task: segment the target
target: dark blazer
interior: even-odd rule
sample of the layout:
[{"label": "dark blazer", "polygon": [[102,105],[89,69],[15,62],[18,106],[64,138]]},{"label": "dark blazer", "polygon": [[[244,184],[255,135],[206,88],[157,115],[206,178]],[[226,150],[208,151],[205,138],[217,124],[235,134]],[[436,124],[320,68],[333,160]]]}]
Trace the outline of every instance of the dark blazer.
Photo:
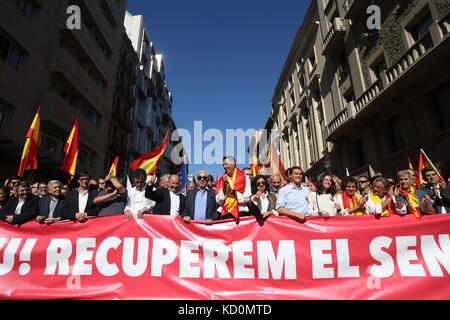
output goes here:
[{"label": "dark blazer", "polygon": [[19,216],[15,214],[15,211],[19,202],[19,197],[11,197],[8,201],[6,205],[0,209],[0,220],[5,221],[7,215],[13,215],[13,219],[12,224],[15,225],[21,225],[36,218],[38,215],[38,210],[39,198],[31,195],[24,203],[21,208]]},{"label": "dark blazer", "polygon": [[[194,219],[195,208],[195,204],[196,196],[199,190],[198,187],[197,189],[188,191],[186,197],[186,201],[184,209],[181,214],[184,218],[184,216],[189,216]],[[208,190],[207,192],[206,215],[206,219],[217,220],[218,218],[216,213],[217,209],[217,204],[215,198],[215,190]]]},{"label": "dark blazer", "polygon": [[[253,194],[249,201],[248,203],[249,211],[254,215],[260,215],[261,213],[260,209],[259,209],[258,205],[254,204],[252,200],[251,199],[254,195]],[[275,209],[275,206],[277,198],[276,195],[272,193],[268,193],[268,197],[269,203],[267,211],[271,211]]]},{"label": "dark blazer", "polygon": [[[446,189],[441,192],[441,199],[435,199],[434,205],[433,205],[436,210],[440,213],[443,206],[448,214],[450,211],[450,187],[447,187]],[[419,189],[418,190],[418,191],[422,191],[429,196],[431,196],[432,192],[431,188],[427,186]]]},{"label": "dark blazer", "polygon": [[[152,200],[156,202],[155,206],[153,208],[153,214],[170,215],[171,201],[170,196],[169,189],[163,188],[153,190],[153,185],[147,185],[145,193],[145,197]],[[179,213],[184,212],[185,202],[185,196],[181,194],[180,195]]]},{"label": "dark blazer", "polygon": [[[50,199],[51,195],[46,195],[39,199],[39,215],[41,216],[45,216],[47,219],[49,216]],[[62,218],[63,220],[63,215],[61,211],[62,205],[64,200],[62,197],[58,202],[53,213],[53,217],[56,218]]]},{"label": "dark blazer", "polygon": [[[62,214],[63,219],[76,220],[75,215],[79,210],[79,194],[78,190],[73,190],[67,195],[62,204],[60,211]],[[97,191],[91,190],[88,193],[88,198],[86,207],[85,212],[88,216],[98,216],[98,207],[93,203],[93,199],[97,196]]]}]

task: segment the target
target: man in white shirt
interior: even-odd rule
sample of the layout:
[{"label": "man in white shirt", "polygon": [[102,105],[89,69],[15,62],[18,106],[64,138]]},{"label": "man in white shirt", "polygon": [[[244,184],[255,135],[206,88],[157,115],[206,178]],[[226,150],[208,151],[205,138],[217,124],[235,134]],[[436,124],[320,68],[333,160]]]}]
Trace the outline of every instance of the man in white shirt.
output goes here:
[{"label": "man in white shirt", "polygon": [[80,172],[78,180],[79,185],[78,189],[71,191],[67,196],[63,202],[61,210],[64,218],[67,219],[77,221],[82,223],[86,222],[89,216],[98,216],[98,210],[97,206],[93,203],[93,199],[97,196],[97,191],[89,190],[89,182],[90,178],[89,173],[85,172]]},{"label": "man in white shirt", "polygon": [[151,200],[155,201],[155,205],[152,214],[169,215],[175,217],[184,211],[185,201],[185,196],[180,193],[180,177],[176,175],[171,175],[169,179],[169,184],[168,188],[164,188],[154,189],[153,185],[154,185],[156,176],[155,178],[153,175],[146,189],[145,196]]},{"label": "man in white shirt", "polygon": [[155,202],[145,197],[145,194],[147,183],[146,184],[147,175],[144,169],[138,169],[133,173],[134,179],[134,187],[128,191],[127,202],[124,212],[128,219],[131,219],[134,214],[138,219],[142,219],[144,213],[150,213],[155,204]]}]

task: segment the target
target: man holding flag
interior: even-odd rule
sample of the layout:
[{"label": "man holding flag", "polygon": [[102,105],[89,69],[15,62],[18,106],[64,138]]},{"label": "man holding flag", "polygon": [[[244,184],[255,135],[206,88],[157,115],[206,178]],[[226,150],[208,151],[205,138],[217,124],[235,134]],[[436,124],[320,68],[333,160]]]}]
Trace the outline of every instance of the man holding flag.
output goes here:
[{"label": "man holding flag", "polygon": [[418,172],[416,186],[426,193],[427,197],[425,197],[425,205],[428,205],[428,202],[431,202],[437,214],[442,214],[450,212],[450,191],[444,179],[423,149],[420,149]]},{"label": "man holding flag", "polygon": [[430,167],[426,167],[421,170],[422,177],[426,182],[424,186],[418,189],[425,192],[428,196],[425,201],[427,205],[429,200],[435,209],[437,214],[441,214],[450,213],[450,188],[447,187],[445,183],[440,177],[439,173],[437,172],[435,168]]},{"label": "man holding flag", "polygon": [[223,219],[233,218],[239,221],[239,217],[249,215],[249,209],[247,205],[251,196],[251,182],[249,177],[236,167],[235,159],[231,156],[225,156],[223,159],[223,165],[225,172],[221,179],[218,180],[216,187],[216,201],[222,210],[219,209]]}]

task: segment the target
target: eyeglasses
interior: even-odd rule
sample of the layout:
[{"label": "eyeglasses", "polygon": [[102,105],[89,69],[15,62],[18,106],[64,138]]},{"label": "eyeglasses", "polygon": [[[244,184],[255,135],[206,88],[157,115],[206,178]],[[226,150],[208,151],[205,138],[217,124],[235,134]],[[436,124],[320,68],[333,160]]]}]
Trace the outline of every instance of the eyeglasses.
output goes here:
[{"label": "eyeglasses", "polygon": [[198,180],[206,180],[209,178],[206,176],[198,176]]}]

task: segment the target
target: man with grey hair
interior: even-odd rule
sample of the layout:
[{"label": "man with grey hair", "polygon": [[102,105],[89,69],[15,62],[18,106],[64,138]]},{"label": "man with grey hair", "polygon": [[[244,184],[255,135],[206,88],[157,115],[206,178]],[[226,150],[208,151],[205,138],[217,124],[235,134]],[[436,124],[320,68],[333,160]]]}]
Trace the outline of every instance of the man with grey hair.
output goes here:
[{"label": "man with grey hair", "polygon": [[[240,216],[246,216],[250,215],[248,205],[247,205],[250,200],[251,194],[251,182],[249,177],[236,167],[235,159],[231,156],[225,156],[223,159],[223,167],[225,172],[222,178],[221,188],[216,190],[216,201],[219,207],[219,211],[225,219],[234,217],[236,220]],[[230,205],[234,203],[234,201],[238,201],[238,208],[229,208]]]},{"label": "man with grey hair", "polygon": [[61,193],[62,183],[58,180],[50,180],[47,186],[48,190],[48,194],[43,196],[39,200],[39,214],[36,218],[36,221],[42,224],[46,224],[48,225],[60,221],[63,215],[61,211],[63,201],[65,197]]},{"label": "man with grey hair", "polygon": [[398,187],[394,188],[390,187],[390,183],[387,178],[381,177],[377,177],[373,182],[373,188],[369,195],[366,204],[365,202],[366,213],[374,215],[383,217],[387,217],[392,215],[396,213],[402,215],[406,214],[406,206],[400,201],[399,197],[400,191]]},{"label": "man with grey hair", "polygon": [[161,176],[159,180],[159,187],[161,188],[165,188],[167,189],[169,185],[169,179],[171,175],[170,174],[166,174],[162,176]]},{"label": "man with grey hair", "polygon": [[191,220],[200,221],[206,221],[206,224],[209,225],[218,218],[216,215],[216,209],[217,207],[215,199],[215,194],[214,190],[208,188],[209,177],[207,172],[203,170],[200,170],[197,175],[198,186],[193,190],[188,191],[186,197],[186,204],[183,212],[182,213],[183,219],[186,223],[190,223]]},{"label": "man with grey hair", "polygon": [[152,200],[156,203],[153,209],[153,214],[168,215],[175,217],[182,213],[184,209],[185,203],[185,196],[180,193],[180,177],[176,175],[171,175],[169,179],[169,183],[168,188],[163,188],[155,189],[154,186],[155,180],[154,176],[150,179],[145,192],[145,197]]},{"label": "man with grey hair", "polygon": [[280,174],[276,173],[271,175],[269,181],[270,188],[270,192],[278,196],[278,193],[281,188],[281,178]]},{"label": "man with grey hair", "polygon": [[434,214],[435,212],[433,207],[432,202],[428,195],[422,190],[417,190],[414,188],[413,181],[410,171],[414,170],[409,169],[407,170],[402,170],[397,173],[400,189],[400,193],[399,197],[401,202],[406,206],[407,211],[406,213],[410,214],[414,214],[418,218],[422,216],[422,214]]}]

